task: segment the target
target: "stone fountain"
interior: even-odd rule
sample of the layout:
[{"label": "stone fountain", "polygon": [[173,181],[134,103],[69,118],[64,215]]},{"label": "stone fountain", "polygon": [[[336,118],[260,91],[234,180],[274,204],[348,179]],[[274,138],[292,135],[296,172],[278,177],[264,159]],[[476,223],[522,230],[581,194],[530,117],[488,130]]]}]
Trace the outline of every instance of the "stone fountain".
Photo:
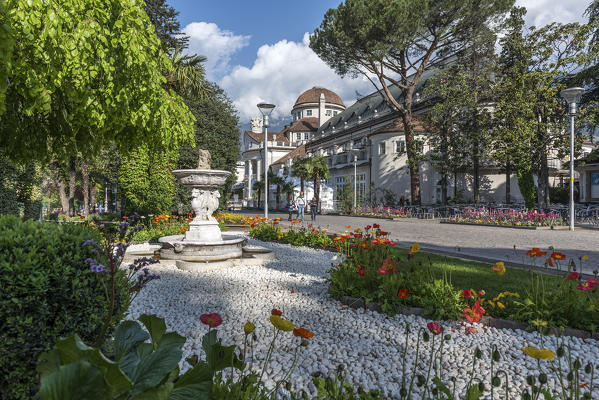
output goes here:
[{"label": "stone fountain", "polygon": [[204,150],[200,150],[198,169],[182,170],[174,170],[173,173],[182,185],[192,189],[192,199],[191,204],[196,216],[190,223],[189,230],[183,235],[166,236],[159,239],[161,244],[160,258],[167,260],[176,260],[177,267],[184,269],[195,269],[200,265],[204,266],[208,263],[233,264],[232,260],[244,258],[267,258],[254,256],[262,254],[266,255],[268,251],[263,251],[258,248],[246,246],[246,237],[222,234],[217,221],[212,215],[219,205],[220,194],[218,189],[224,185],[226,180],[231,174],[227,171],[210,169],[210,153]]}]

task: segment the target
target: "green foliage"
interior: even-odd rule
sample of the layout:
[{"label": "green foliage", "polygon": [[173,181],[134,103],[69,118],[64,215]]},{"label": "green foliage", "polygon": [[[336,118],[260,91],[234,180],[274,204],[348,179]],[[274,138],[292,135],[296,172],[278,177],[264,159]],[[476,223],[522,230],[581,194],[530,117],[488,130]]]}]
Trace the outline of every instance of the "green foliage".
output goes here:
[{"label": "green foliage", "polygon": [[536,189],[533,175],[530,171],[522,169],[517,170],[518,183],[520,191],[524,198],[526,207],[529,209],[534,209],[536,201]]},{"label": "green foliage", "polygon": [[[227,203],[235,180],[236,165],[240,157],[240,134],[237,126],[239,121],[235,107],[222,89],[213,83],[204,82],[210,94],[203,98],[186,94],[183,98],[196,119],[195,128],[195,146],[185,145],[181,148],[179,160],[177,164],[177,169],[195,169],[198,165],[198,149],[209,150],[211,156],[211,168],[230,171],[234,174],[227,180],[220,196],[221,208]],[[177,184],[175,204],[175,209],[181,214],[189,211],[191,197],[189,189],[183,187]]]},{"label": "green foliage", "polygon": [[39,187],[41,183],[41,174],[39,169],[35,163],[26,165],[10,161],[4,153],[0,152],[0,214],[5,214],[22,215],[26,219],[39,219],[41,210],[41,195],[39,191]]},{"label": "green foliage", "polygon": [[348,215],[352,213],[354,197],[354,188],[353,177],[349,178],[346,178],[345,184],[338,190],[336,196],[338,201],[337,205],[337,209],[343,213]]},{"label": "green foliage", "polygon": [[124,156],[122,162],[120,173],[120,182],[122,191],[125,197],[124,209],[126,213],[137,212],[141,214],[158,214],[170,212],[173,200],[175,187],[175,179],[171,171],[175,169],[178,153],[174,150],[164,150],[156,151],[145,145],[140,145]]},{"label": "green foliage", "polygon": [[569,186],[558,186],[550,188],[550,199],[551,203],[564,204],[568,204],[570,194],[570,190]]},{"label": "green foliage", "polygon": [[[182,349],[186,339],[175,332],[167,332],[164,320],[152,315],[142,315],[139,319],[145,327],[145,331],[136,321],[124,321],[115,329],[113,346],[114,352],[108,357],[97,348],[89,347],[76,335],[58,341],[53,350],[41,356],[38,365],[42,380],[39,395],[42,400],[55,400],[74,399],[85,400],[134,398],[139,399],[174,400],[191,399],[211,399],[212,380],[215,372],[233,366],[234,359],[229,348],[224,348],[216,337],[216,331],[208,332],[203,339],[203,346],[208,362],[197,362],[183,374],[179,374],[179,363],[183,354]],[[211,364],[210,359],[219,361]],[[145,341],[151,339],[150,344]]]},{"label": "green foliage", "polygon": [[171,51],[174,49],[182,49],[187,47],[189,37],[180,32],[180,24],[177,18],[179,14],[174,8],[169,5],[166,0],[145,0],[144,10],[155,28],[156,34],[160,40],[165,51]]},{"label": "green foliage", "polygon": [[[0,216],[0,292],[8,295],[0,296],[0,319],[4,328],[0,331],[0,397],[8,399],[30,399],[37,386],[37,376],[35,372],[35,361],[42,352],[49,350],[58,338],[76,333],[86,340],[95,339],[108,312],[102,284],[84,261],[92,255],[91,249],[82,247],[83,241],[91,239],[98,240],[98,234],[82,224],[60,224],[28,221],[23,222],[13,216]],[[123,297],[117,299],[116,314],[122,318],[126,301]]]},{"label": "green foliage", "polygon": [[284,233],[276,224],[276,220],[270,223],[266,223],[259,221],[250,221],[250,229],[249,233],[251,237],[259,240],[272,241],[279,241],[296,246],[305,246],[319,248],[330,248],[334,246],[334,240],[326,233],[327,229],[301,227],[297,230],[291,228]]},{"label": "green foliage", "polygon": [[383,400],[384,398],[382,393],[378,390],[372,390],[365,392],[362,388],[358,388],[357,393],[355,393],[354,387],[345,380],[344,369],[343,365],[339,365],[333,376],[324,378],[319,375],[313,379],[313,383],[317,391],[317,396],[314,400]]},{"label": "green foliage", "polygon": [[149,215],[145,220],[145,224],[144,229],[134,232],[131,239],[134,242],[157,242],[160,237],[167,236],[184,234],[189,228],[189,219],[187,216],[181,217],[163,215],[150,217]]},{"label": "green foliage", "polygon": [[191,139],[193,117],[179,96],[165,89],[165,75],[172,69],[172,65],[161,49],[160,42],[140,0],[78,1],[34,0],[25,2],[14,0],[7,0],[7,22],[11,43],[14,43],[8,78],[11,84],[6,91],[6,110],[0,120],[0,146],[8,148],[11,157],[27,159],[57,157],[64,160],[77,152],[88,156],[98,152],[107,143],[116,142],[122,150],[140,143],[167,147],[180,144]]}]

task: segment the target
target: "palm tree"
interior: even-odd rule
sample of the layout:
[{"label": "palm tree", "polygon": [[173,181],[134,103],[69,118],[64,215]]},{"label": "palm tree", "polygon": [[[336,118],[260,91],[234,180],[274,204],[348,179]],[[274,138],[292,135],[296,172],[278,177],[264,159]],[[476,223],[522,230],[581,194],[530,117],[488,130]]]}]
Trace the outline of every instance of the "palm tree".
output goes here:
[{"label": "palm tree", "polygon": [[277,186],[276,199],[276,207],[277,211],[279,209],[280,201],[281,186],[285,183],[284,179],[277,175],[273,173],[269,170],[268,176],[269,184],[269,185],[272,184]]},{"label": "palm tree", "polygon": [[325,156],[315,156],[306,159],[305,166],[307,173],[308,177],[313,180],[314,184],[314,197],[317,203],[319,200],[321,180],[328,179],[330,175],[329,171],[329,167]]},{"label": "palm tree", "polygon": [[281,188],[282,192],[286,194],[287,203],[290,203],[294,195],[295,187],[293,182],[291,181],[285,181],[281,186]]},{"label": "palm tree", "polygon": [[205,81],[205,70],[202,64],[206,61],[206,57],[198,55],[183,55],[181,48],[176,48],[170,56],[170,60],[173,68],[166,74],[167,86],[179,94],[186,91],[195,96],[202,98],[207,97],[210,93]]},{"label": "palm tree", "polygon": [[264,182],[260,180],[255,180],[252,186],[253,191],[257,192],[258,207],[260,207],[261,195],[262,191],[264,187]]},{"label": "palm tree", "polygon": [[298,157],[293,159],[292,167],[292,171],[291,175],[295,177],[300,177],[300,188],[303,193],[304,190],[304,181],[309,178],[309,174],[305,164],[308,162],[309,158],[305,157]]}]

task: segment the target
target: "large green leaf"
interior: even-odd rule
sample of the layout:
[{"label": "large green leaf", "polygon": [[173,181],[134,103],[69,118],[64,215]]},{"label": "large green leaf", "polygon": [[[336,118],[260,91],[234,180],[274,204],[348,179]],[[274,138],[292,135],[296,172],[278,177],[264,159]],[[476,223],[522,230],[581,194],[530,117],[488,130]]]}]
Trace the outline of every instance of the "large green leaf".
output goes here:
[{"label": "large green leaf", "polygon": [[146,357],[152,353],[153,347],[151,343],[142,343],[137,346],[136,350],[128,353],[123,356],[119,363],[121,370],[131,379],[137,366],[142,358]]},{"label": "large green leaf", "polygon": [[52,351],[42,353],[39,357],[37,367],[36,369],[42,379],[55,372],[58,370],[61,364],[60,359],[60,354],[57,349],[50,350]]},{"label": "large green leaf", "polygon": [[160,343],[161,340],[166,331],[166,325],[163,319],[158,317],[154,315],[143,314],[138,318],[145,326],[151,336],[154,349],[156,349]]},{"label": "large green leaf", "polygon": [[151,388],[158,386],[163,379],[176,367],[182,356],[182,350],[176,345],[161,347],[146,357],[141,358],[132,375],[132,379],[134,383],[131,393],[133,395],[139,394]]},{"label": "large green leaf", "polygon": [[111,398],[110,389],[103,378],[102,373],[98,368],[86,361],[79,361],[71,364],[61,366],[58,371],[43,379],[39,395],[42,400],[99,400]]},{"label": "large green leaf", "polygon": [[473,386],[468,387],[466,393],[465,400],[479,400],[482,395],[482,393],[481,393],[476,385],[471,385]]},{"label": "large green leaf", "polygon": [[209,400],[211,391],[213,377],[213,373],[206,363],[200,361],[196,366],[190,369],[184,374],[179,379],[175,384],[174,388],[168,400]]},{"label": "large green leaf", "polygon": [[140,343],[145,341],[150,337],[147,332],[143,330],[139,324],[135,321],[126,320],[120,323],[114,333],[114,345],[115,359],[119,360],[127,353],[131,351]]},{"label": "large green leaf", "polygon": [[97,367],[102,373],[109,385],[115,395],[127,390],[131,389],[131,382],[119,367],[119,365],[104,356],[99,349],[88,346],[82,342],[77,334],[68,338],[60,340],[56,345],[56,348],[60,354],[62,363],[65,365],[80,361],[87,361]]},{"label": "large green leaf", "polygon": [[134,397],[130,400],[166,400],[170,398],[169,396],[173,389],[173,383],[169,382],[154,388],[150,389]]},{"label": "large green leaf", "polygon": [[186,342],[186,338],[182,336],[175,332],[169,332],[165,334],[164,334],[161,339],[159,345],[160,347],[164,346],[173,345],[177,345],[181,348],[185,343]]},{"label": "large green leaf", "polygon": [[449,389],[438,377],[434,377],[432,381],[440,392],[441,392],[447,396],[447,400],[453,400],[453,397],[450,390]]}]

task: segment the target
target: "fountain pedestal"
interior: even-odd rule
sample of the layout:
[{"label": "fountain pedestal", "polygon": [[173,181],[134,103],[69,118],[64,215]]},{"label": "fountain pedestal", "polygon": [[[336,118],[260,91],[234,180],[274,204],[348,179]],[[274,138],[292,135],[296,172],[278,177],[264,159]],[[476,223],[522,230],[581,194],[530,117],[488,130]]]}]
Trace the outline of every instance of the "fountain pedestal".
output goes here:
[{"label": "fountain pedestal", "polygon": [[162,237],[158,240],[161,244],[160,255],[161,259],[170,260],[176,260],[177,267],[187,270],[200,270],[206,267],[207,262],[213,265],[225,265],[242,264],[246,261],[266,260],[272,257],[269,251],[261,253],[248,248],[244,256],[245,237],[225,234],[221,233],[217,220],[211,215],[218,209],[220,194],[218,189],[223,186],[231,173],[227,171],[210,169],[210,154],[204,150],[199,150],[200,157],[198,169],[176,170],[172,172],[182,185],[192,188],[192,198],[191,205],[196,215],[185,234]]}]

